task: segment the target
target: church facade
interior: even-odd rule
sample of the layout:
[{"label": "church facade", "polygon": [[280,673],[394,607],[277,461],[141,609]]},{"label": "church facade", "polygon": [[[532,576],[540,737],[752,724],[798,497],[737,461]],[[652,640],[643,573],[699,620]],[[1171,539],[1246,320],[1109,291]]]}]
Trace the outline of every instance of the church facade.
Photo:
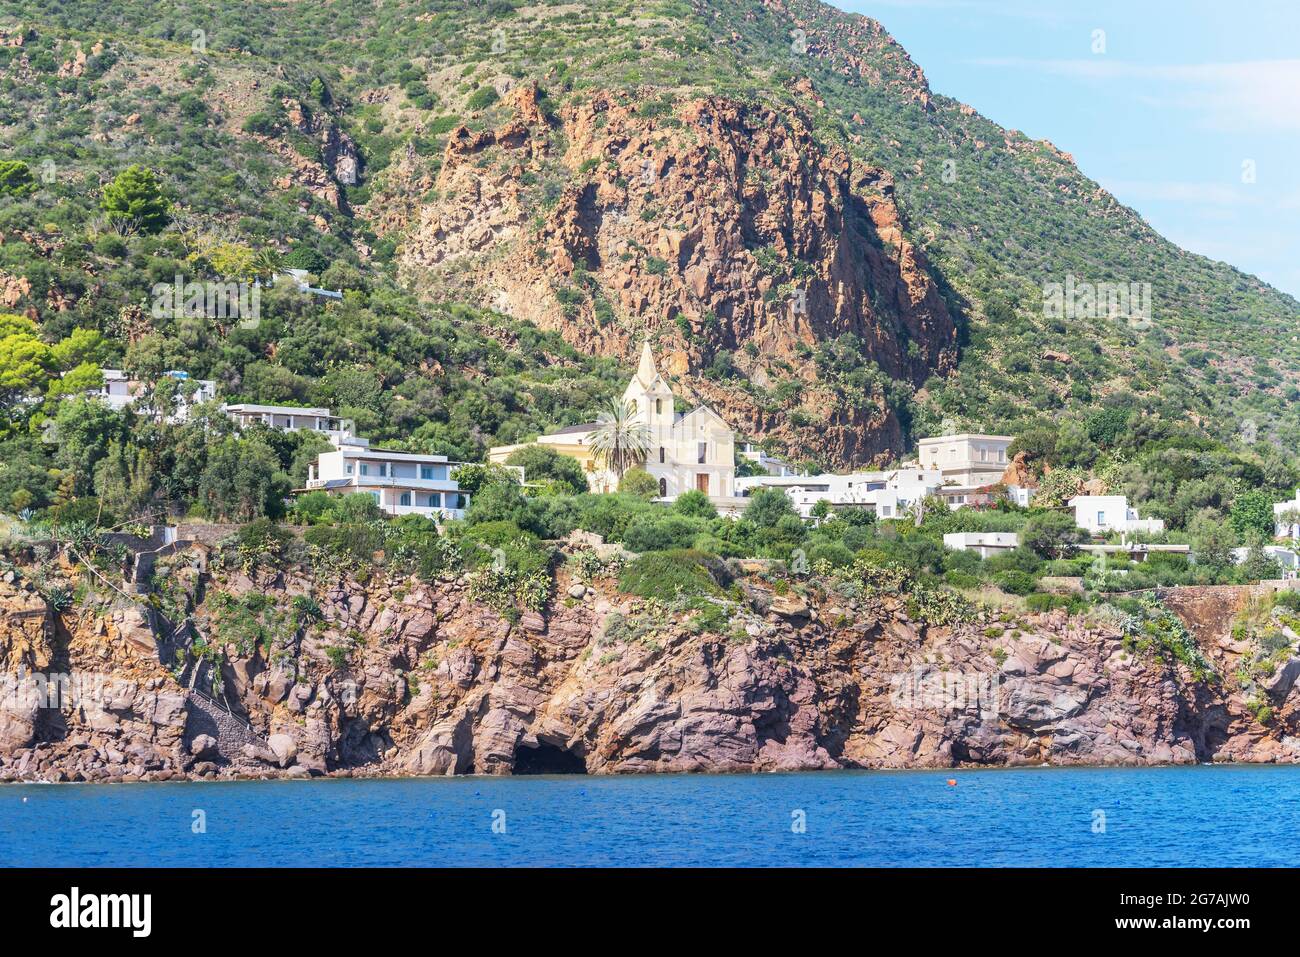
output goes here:
[{"label": "church facade", "polygon": [[[720,416],[703,404],[686,413],[676,413],[673,391],[657,369],[651,346],[645,343],[636,372],[622,396],[634,419],[645,426],[649,438],[644,468],[659,484],[660,498],[673,499],[689,490],[698,490],[716,501],[735,497],[735,454],[734,433]],[[588,422],[539,437],[536,441],[581,461],[593,492],[616,491],[619,477],[599,463],[590,446],[598,426]],[[526,445],[496,447],[489,451],[489,462],[504,464],[509,455]]]}]

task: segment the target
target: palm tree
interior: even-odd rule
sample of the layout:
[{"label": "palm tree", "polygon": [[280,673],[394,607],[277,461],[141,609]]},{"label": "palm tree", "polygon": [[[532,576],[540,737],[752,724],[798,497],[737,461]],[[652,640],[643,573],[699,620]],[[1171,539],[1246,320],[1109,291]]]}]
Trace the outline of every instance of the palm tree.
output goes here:
[{"label": "palm tree", "polygon": [[650,444],[649,428],[635,418],[635,413],[631,405],[621,400],[614,400],[607,411],[601,412],[597,418],[597,427],[591,439],[591,448],[606,469],[613,470],[621,481],[627,469],[644,461]]}]

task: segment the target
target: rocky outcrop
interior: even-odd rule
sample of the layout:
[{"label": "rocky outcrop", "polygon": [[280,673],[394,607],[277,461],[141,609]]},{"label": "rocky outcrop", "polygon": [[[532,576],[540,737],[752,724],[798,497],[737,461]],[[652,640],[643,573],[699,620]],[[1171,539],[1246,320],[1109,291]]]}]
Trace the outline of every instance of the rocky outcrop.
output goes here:
[{"label": "rocky outcrop", "polygon": [[[727,605],[723,622],[618,594],[608,579],[579,579],[562,570],[546,612],[511,619],[473,600],[465,578],[395,581],[316,580],[306,569],[214,578],[187,565],[170,576],[189,597],[196,629],[219,654],[209,673],[189,671],[189,682],[211,683],[213,697],[190,690],[157,660],[167,643],[154,634],[151,617],[130,603],[57,615],[20,577],[0,584],[0,658],[26,694],[7,693],[0,711],[0,779],[132,780],[180,777],[580,772],[603,773],[941,767],[964,765],[1186,763],[1211,760],[1288,761],[1299,760],[1294,725],[1300,718],[1299,666],[1283,665],[1268,682],[1277,716],[1261,722],[1229,677],[1202,683],[1170,660],[1130,649],[1116,632],[1062,612],[983,619],[951,628],[911,620],[900,597],[861,598],[811,582],[774,595],[761,572],[734,568],[743,601]],[[228,630],[230,609],[247,595],[280,626],[271,644],[249,647]],[[319,621],[285,631],[279,612],[303,606],[319,605]],[[1241,656],[1222,640],[1209,649],[1219,675],[1231,676]],[[72,690],[51,702],[31,694],[62,683]],[[1222,632],[1222,619],[1203,616],[1197,631]],[[203,594],[229,595],[210,608]]]},{"label": "rocky outcrop", "polygon": [[[859,462],[902,450],[902,430],[879,381],[849,379],[851,372],[873,362],[886,377],[919,385],[956,367],[956,326],[922,252],[911,242],[887,172],[854,163],[844,150],[819,144],[805,115],[716,97],[640,104],[601,91],[550,116],[540,106],[535,85],[513,89],[504,103],[509,119],[496,129],[452,131],[429,203],[402,203],[399,196],[427,189],[414,161],[397,166],[372,208],[378,233],[405,231],[400,258],[404,276],[421,288],[458,294],[553,330],[584,351],[627,358],[651,335],[683,394],[714,406],[733,427],[751,436],[773,435],[832,462]],[[813,351],[834,342],[843,355],[819,364]],[[782,402],[766,398],[785,379]]]}]

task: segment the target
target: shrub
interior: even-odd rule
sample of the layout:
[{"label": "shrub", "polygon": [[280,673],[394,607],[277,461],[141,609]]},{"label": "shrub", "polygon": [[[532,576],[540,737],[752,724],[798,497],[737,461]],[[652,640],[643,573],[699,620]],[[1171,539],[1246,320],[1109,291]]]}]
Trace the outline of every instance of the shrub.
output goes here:
[{"label": "shrub", "polygon": [[473,111],[480,111],[488,108],[499,101],[500,97],[494,86],[486,85],[478,88],[468,99],[468,108]]},{"label": "shrub", "polygon": [[1034,575],[1014,569],[997,573],[994,578],[995,583],[1005,592],[1015,595],[1028,595],[1036,590],[1036,582]]},{"label": "shrub", "polygon": [[619,587],[623,592],[641,597],[667,601],[682,596],[699,596],[720,594],[720,587],[705,564],[706,556],[688,549],[645,553],[625,566],[619,578]]},{"label": "shrub", "polygon": [[717,518],[717,510],[704,493],[698,490],[693,489],[684,493],[677,498],[673,505],[674,511],[689,517],[709,519]]},{"label": "shrub", "polygon": [[559,453],[554,449],[547,446],[534,444],[515,451],[506,460],[506,465],[523,467],[526,483],[552,482],[560,487],[556,490],[576,494],[588,492],[588,483],[581,464],[574,458]]},{"label": "shrub", "polygon": [[658,497],[660,493],[659,482],[644,469],[634,468],[627,471],[620,481],[618,488],[619,493],[637,496],[646,499],[652,499]]}]

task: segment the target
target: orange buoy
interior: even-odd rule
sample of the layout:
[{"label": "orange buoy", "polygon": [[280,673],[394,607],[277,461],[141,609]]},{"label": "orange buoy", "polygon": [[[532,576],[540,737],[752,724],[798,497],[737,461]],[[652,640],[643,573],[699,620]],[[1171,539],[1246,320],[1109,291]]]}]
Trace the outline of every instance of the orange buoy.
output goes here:
[{"label": "orange buoy", "polygon": [[957,783],[956,779],[947,779],[947,784],[950,786],[955,786]]}]

